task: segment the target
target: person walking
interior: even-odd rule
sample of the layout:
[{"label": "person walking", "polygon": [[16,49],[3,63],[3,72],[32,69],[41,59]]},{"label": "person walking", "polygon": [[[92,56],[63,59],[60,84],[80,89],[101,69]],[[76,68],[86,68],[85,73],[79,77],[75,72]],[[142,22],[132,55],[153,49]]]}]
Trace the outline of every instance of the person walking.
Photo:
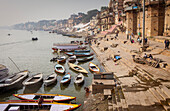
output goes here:
[{"label": "person walking", "polygon": [[169,49],[169,40],[167,39],[164,41],[165,45],[165,49]]}]

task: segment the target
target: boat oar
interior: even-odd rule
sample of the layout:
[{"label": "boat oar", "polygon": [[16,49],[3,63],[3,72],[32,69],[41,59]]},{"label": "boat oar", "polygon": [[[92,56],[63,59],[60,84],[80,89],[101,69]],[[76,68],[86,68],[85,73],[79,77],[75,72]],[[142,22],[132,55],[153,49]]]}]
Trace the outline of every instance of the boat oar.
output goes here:
[{"label": "boat oar", "polygon": [[10,57],[8,57],[16,67],[19,71],[20,73],[20,69],[19,68],[15,63]]}]

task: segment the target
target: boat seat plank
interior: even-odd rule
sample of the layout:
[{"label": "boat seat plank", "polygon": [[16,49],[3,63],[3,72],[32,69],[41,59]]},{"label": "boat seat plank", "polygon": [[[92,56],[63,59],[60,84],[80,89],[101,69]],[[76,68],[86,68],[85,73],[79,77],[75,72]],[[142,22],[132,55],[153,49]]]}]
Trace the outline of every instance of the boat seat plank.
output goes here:
[{"label": "boat seat plank", "polygon": [[19,97],[30,99],[35,99],[33,98],[37,95],[19,95]]},{"label": "boat seat plank", "polygon": [[70,108],[74,108],[70,105],[52,105],[50,109],[50,111],[62,111],[66,110]]},{"label": "boat seat plank", "polygon": [[9,105],[10,104],[1,104],[0,107],[1,111],[5,111],[6,109]]},{"label": "boat seat plank", "polygon": [[69,97],[61,96],[55,96],[53,100],[58,100],[65,99],[69,99]]}]

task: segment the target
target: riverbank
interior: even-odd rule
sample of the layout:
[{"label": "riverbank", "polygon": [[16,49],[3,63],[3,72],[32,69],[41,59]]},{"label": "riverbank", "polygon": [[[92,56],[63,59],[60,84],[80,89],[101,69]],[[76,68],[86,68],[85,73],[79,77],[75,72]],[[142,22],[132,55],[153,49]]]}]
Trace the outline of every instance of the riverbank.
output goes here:
[{"label": "riverbank", "polygon": [[[170,89],[170,61],[169,50],[164,50],[164,44],[149,40],[149,50],[145,53],[149,54],[152,54],[154,58],[158,58],[162,60],[163,62],[167,64],[166,67],[161,66],[161,63],[159,63],[159,68],[156,68],[152,66],[150,66],[146,64],[145,65],[137,63],[134,62],[132,55],[134,55],[142,57],[144,53],[140,52],[141,45],[140,45],[135,41],[135,43],[131,43],[128,39],[127,41],[125,34],[119,34],[118,39],[113,38],[115,37],[114,33],[110,35],[105,36],[107,37],[97,38],[92,43],[92,48],[96,53],[98,59],[103,66],[107,73],[108,72],[114,72],[114,75],[119,84],[117,84],[115,88],[111,89],[110,89],[112,98],[107,100],[108,110],[112,111],[117,110],[127,110],[134,111],[138,110],[142,111],[144,110],[149,111],[153,111],[169,110],[169,103],[168,99],[170,98],[170,93],[169,95]],[[86,104],[89,101],[88,98],[85,104],[84,107],[90,107],[97,103],[95,103],[95,102],[91,105]],[[121,57],[121,59],[119,60],[114,61],[115,54]],[[97,108],[92,110],[90,111],[96,111]],[[99,109],[98,109],[98,111],[104,111]],[[103,105],[99,105],[98,107],[100,106],[101,107]]]}]

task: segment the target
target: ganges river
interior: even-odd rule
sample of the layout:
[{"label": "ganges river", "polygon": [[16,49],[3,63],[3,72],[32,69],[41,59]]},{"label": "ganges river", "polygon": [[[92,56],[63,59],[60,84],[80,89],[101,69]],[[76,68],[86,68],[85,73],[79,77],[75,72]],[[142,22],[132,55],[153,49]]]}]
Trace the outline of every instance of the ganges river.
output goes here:
[{"label": "ganges river", "polygon": [[[2,64],[6,66],[9,70],[9,74],[15,73],[20,71],[15,67],[15,66],[11,60],[10,61],[9,56],[15,63],[19,68],[21,70],[29,70],[30,72],[30,76],[34,74],[41,73],[39,72],[43,73],[44,77],[52,73],[54,73],[54,67],[56,63],[54,62],[50,62],[50,59],[57,56],[57,54],[52,52],[52,49],[53,43],[70,43],[70,41],[80,40],[84,41],[84,38],[72,38],[60,35],[58,35],[55,33],[50,33],[47,31],[34,31],[16,30],[12,30],[0,29],[0,64]],[[80,86],[75,85],[74,82],[74,78],[77,74],[77,73],[68,68],[67,61],[63,64],[66,69],[66,73],[70,71],[71,77],[72,75],[71,81],[69,84],[65,85],[60,85],[60,81],[63,75],[64,74],[59,74],[57,77],[57,81],[54,85],[47,87],[45,87],[43,83],[41,85],[34,87],[28,89],[24,87],[20,89],[12,90],[0,94],[0,101],[14,100],[18,99],[11,95],[13,94],[28,93],[37,93],[56,94],[60,94],[73,96],[77,98],[75,102],[83,105],[83,102],[86,97],[84,87],[88,87],[90,86],[92,82],[93,74],[89,71],[88,67],[89,61],[84,63],[81,63],[75,62],[75,64],[79,64],[89,72],[85,77],[85,83]],[[103,71],[102,67],[97,59],[94,54],[94,60],[93,58],[92,62],[98,65],[101,69],[101,71]],[[38,37],[38,41],[32,41],[33,36],[34,37]],[[89,50],[90,49],[92,53],[93,52],[87,44]],[[82,105],[81,107],[76,110],[81,110]],[[61,53],[61,55],[66,55],[63,53]],[[10,36],[7,34],[11,34]]]}]

